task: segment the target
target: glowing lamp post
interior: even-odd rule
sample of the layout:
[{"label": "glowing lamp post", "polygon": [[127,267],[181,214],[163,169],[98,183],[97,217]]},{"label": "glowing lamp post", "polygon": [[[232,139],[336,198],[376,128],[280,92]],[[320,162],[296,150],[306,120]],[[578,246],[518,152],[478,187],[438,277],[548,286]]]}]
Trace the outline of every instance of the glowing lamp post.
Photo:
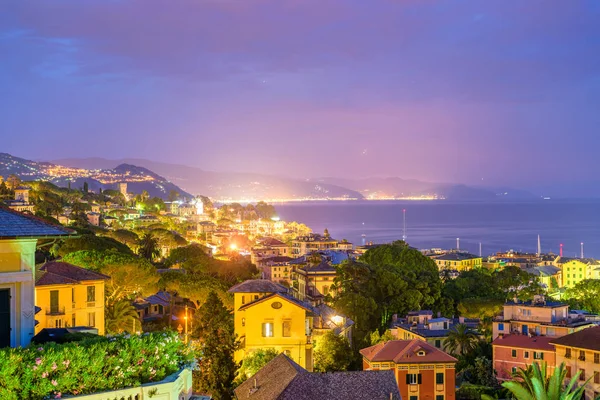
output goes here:
[{"label": "glowing lamp post", "polygon": [[340,326],[343,322],[344,318],[342,316],[336,315],[332,317],[331,320],[335,325]]}]

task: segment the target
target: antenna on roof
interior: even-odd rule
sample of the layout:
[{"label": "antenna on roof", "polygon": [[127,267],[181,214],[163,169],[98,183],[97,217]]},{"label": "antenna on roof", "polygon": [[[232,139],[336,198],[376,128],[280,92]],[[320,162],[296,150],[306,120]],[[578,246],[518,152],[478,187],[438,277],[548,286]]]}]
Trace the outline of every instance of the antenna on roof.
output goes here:
[{"label": "antenna on roof", "polygon": [[585,258],[584,257],[584,244],[585,243],[581,242],[581,259]]}]

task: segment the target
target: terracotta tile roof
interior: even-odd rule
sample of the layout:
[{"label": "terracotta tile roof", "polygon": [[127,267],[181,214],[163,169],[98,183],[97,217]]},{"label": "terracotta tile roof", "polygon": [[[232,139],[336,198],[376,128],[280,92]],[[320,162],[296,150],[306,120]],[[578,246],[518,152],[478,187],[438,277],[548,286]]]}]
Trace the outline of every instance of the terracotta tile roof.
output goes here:
[{"label": "terracotta tile roof", "polygon": [[56,285],[65,284],[75,284],[87,281],[105,280],[111,277],[98,273],[63,262],[55,262],[57,261],[44,264],[36,273],[36,286]]},{"label": "terracotta tile roof", "polygon": [[310,373],[281,353],[235,390],[237,400],[310,400],[314,399],[347,400],[371,399],[376,400],[400,400],[400,395],[393,371],[370,371],[321,373]]},{"label": "terracotta tile roof", "polygon": [[309,303],[298,299],[286,293],[273,293],[269,295],[258,299],[257,299],[245,304],[239,308],[239,311],[243,310],[249,307],[262,302],[276,298],[280,298],[286,300],[299,306],[303,308],[312,313],[316,313],[314,307]]},{"label": "terracotta tile roof", "polygon": [[588,328],[559,338],[555,338],[550,342],[553,344],[584,349],[587,349],[596,351],[600,351],[600,326]]},{"label": "terracotta tile roof", "polygon": [[503,337],[501,336],[494,340],[492,344],[494,346],[499,346],[515,348],[520,348],[541,350],[548,351],[554,351],[554,346],[549,343],[555,338],[544,336],[538,336],[530,337],[526,335],[507,335]]},{"label": "terracotta tile roof", "polygon": [[285,287],[269,280],[256,279],[254,280],[248,280],[238,284],[230,288],[227,292],[234,293],[287,293],[288,289]]},{"label": "terracotta tile roof", "polygon": [[0,206],[0,238],[35,237],[51,237],[72,235],[76,233],[72,230],[68,229],[61,226],[52,224],[37,217],[8,209]]},{"label": "terracotta tile roof", "polygon": [[261,241],[261,244],[265,246],[272,246],[270,247],[279,246],[288,246],[283,242],[274,238],[272,238],[268,237],[270,238],[266,238]]},{"label": "terracotta tile roof", "polygon": [[[391,362],[392,361],[398,364],[407,363],[433,363],[437,362],[444,363],[454,363],[458,362],[455,358],[425,342],[417,339],[411,340],[395,340],[382,343],[360,350],[361,355],[369,361]],[[424,351],[425,355],[418,355],[419,351]]]}]

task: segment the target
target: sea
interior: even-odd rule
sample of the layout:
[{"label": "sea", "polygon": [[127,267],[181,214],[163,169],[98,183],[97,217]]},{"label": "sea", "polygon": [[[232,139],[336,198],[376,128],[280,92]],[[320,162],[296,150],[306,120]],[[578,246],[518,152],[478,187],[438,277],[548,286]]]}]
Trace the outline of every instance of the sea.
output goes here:
[{"label": "sea", "polygon": [[[279,217],[284,220],[301,222],[309,226],[316,233],[322,233],[326,227],[333,238],[346,239],[356,246],[371,243],[386,243],[402,239],[404,233],[410,246],[422,249],[440,248],[447,249],[456,249],[458,237],[460,249],[475,254],[481,254],[485,256],[508,250],[535,253],[539,234],[542,252],[558,254],[562,243],[564,257],[580,257],[583,243],[585,257],[600,258],[600,200],[549,200],[514,202],[454,202],[445,200],[425,201],[319,201],[275,204]],[[403,209],[406,216],[406,230],[403,223]]]}]

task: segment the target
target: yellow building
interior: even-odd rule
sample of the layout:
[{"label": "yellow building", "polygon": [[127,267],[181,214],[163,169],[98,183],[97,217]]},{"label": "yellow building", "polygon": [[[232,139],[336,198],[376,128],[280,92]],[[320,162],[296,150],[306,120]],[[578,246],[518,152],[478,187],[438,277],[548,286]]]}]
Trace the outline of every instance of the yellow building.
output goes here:
[{"label": "yellow building", "polygon": [[272,348],[285,354],[307,370],[312,371],[313,367],[313,349],[312,340],[313,318],[313,309],[309,304],[300,301],[287,294],[287,289],[283,286],[268,280],[248,280],[231,288],[229,292],[234,294],[234,324],[235,332],[241,342],[241,348],[235,354],[235,359],[238,363],[252,350],[264,348]]},{"label": "yellow building", "polygon": [[600,394],[600,327],[593,327],[569,335],[554,339],[550,343],[555,346],[556,362],[557,366],[564,362],[566,366],[567,372],[565,383],[569,381],[575,374],[579,372],[579,385],[584,384],[589,378],[589,382],[585,386],[586,393],[584,397],[587,399],[596,399]]},{"label": "yellow building", "polygon": [[73,231],[47,223],[39,219],[0,207],[0,347],[8,347],[27,346],[34,335],[35,318],[34,287],[36,245],[39,238],[49,239],[73,235]]},{"label": "yellow building", "polygon": [[[339,241],[330,237],[329,233],[326,231],[324,235],[315,234],[311,234],[304,236],[300,236],[292,240],[292,249],[291,247],[292,257],[298,257],[315,252],[336,249],[340,248],[339,245]],[[352,244],[346,242],[342,247],[346,249],[348,247],[352,248]]]},{"label": "yellow building", "polygon": [[600,262],[593,259],[571,259],[559,258],[557,261],[557,265],[559,265],[562,270],[562,286],[564,287],[571,288],[581,281],[587,279],[594,279],[598,278],[598,273],[600,270]]},{"label": "yellow building", "polygon": [[38,325],[36,327],[36,333],[45,328],[84,327],[92,327],[98,329],[98,334],[103,335],[105,331],[104,303],[105,281],[110,277],[63,262],[50,262],[42,266],[36,273],[35,291],[36,305],[41,309],[37,316]]},{"label": "yellow building", "polygon": [[477,256],[467,253],[449,253],[433,258],[440,270],[448,270],[465,271],[473,269],[482,267],[482,257]]},{"label": "yellow building", "polygon": [[317,265],[313,265],[309,264],[296,268],[293,274],[293,280],[296,281],[295,286],[297,286],[295,295],[298,299],[302,300],[317,301],[321,300],[323,296],[330,294],[330,289],[336,276],[336,268],[324,260]]}]

